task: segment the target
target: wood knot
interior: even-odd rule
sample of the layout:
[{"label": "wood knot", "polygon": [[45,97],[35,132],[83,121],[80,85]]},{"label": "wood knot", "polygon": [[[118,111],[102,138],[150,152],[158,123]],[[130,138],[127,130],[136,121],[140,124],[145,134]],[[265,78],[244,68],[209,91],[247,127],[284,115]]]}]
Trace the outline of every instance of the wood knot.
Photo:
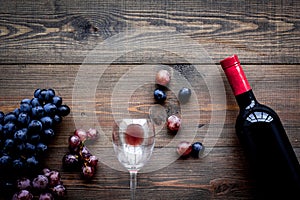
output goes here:
[{"label": "wood knot", "polygon": [[225,179],[219,178],[221,179],[215,179],[211,181],[210,180],[210,184],[212,188],[213,193],[217,195],[223,195],[232,192],[236,187],[237,189],[238,185],[234,180]]},{"label": "wood knot", "polygon": [[92,34],[98,32],[99,29],[93,25],[92,24],[89,20],[85,19],[84,17],[78,16],[79,17],[74,17],[70,23],[74,30],[74,39],[79,41],[84,40],[86,40],[90,34]]}]

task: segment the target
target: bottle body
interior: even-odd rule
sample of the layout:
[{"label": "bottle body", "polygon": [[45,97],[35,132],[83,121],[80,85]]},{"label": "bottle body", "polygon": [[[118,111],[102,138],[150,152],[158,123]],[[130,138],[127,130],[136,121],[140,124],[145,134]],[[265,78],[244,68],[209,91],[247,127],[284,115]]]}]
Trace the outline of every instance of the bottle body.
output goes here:
[{"label": "bottle body", "polygon": [[258,199],[276,198],[300,199],[300,168],[299,163],[288,138],[278,115],[270,108],[264,105],[260,104],[253,99],[250,104],[242,109],[241,109],[236,122],[236,132],[241,143],[249,160],[251,165],[250,167],[256,180],[257,188],[256,194]]},{"label": "bottle body", "polygon": [[278,199],[282,198],[287,199],[300,199],[300,166],[298,160],[279,117],[278,116],[275,111],[268,107],[259,103],[256,99],[242,69],[236,55],[220,61],[232,88],[238,104],[241,109],[236,121],[236,133],[245,151],[247,157],[249,158],[250,168],[255,178],[256,188],[256,199]]}]

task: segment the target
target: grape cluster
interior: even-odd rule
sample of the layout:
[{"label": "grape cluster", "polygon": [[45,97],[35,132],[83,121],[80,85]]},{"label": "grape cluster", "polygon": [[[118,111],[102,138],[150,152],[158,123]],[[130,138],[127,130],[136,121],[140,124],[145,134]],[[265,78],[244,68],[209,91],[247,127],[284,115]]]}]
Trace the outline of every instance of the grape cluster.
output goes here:
[{"label": "grape cluster", "polygon": [[29,200],[33,199],[46,200],[50,200],[59,199],[65,196],[66,190],[61,180],[61,176],[59,172],[55,170],[51,170],[46,168],[43,171],[43,173],[38,175],[31,179],[25,177],[19,178],[16,182],[15,188],[17,189],[16,193],[13,195],[12,200]]},{"label": "grape cluster", "polygon": [[96,129],[92,128],[91,127],[88,131],[82,130],[84,129],[79,129],[75,130],[74,135],[70,136],[68,141],[69,147],[69,152],[63,156],[63,165],[66,170],[73,171],[81,170],[81,174],[84,179],[91,179],[95,174],[98,161],[98,158],[91,153],[84,143],[88,140],[94,140],[98,137],[98,133]]},{"label": "grape cluster", "polygon": [[66,105],[63,104],[62,97],[56,95],[54,89],[38,89],[34,91],[33,99],[24,99],[20,102],[20,106],[11,112],[5,114],[0,111],[0,190],[10,185],[8,182],[14,181],[19,177],[25,174],[27,175],[31,174],[33,175],[42,165],[42,159],[47,151],[49,142],[55,135],[54,126],[61,123],[63,117],[68,115],[70,112],[70,108]]}]

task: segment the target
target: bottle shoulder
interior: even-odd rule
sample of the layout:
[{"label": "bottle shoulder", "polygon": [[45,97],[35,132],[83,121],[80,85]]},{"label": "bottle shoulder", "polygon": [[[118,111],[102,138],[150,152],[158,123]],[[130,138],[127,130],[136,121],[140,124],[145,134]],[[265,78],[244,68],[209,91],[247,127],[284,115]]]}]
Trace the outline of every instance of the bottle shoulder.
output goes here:
[{"label": "bottle shoulder", "polygon": [[246,121],[247,123],[264,122],[268,123],[273,121],[276,120],[276,121],[280,120],[276,112],[271,108],[265,105],[257,103],[257,104],[250,106],[250,105],[244,109],[241,109],[239,115],[238,114],[236,125],[241,125]]}]

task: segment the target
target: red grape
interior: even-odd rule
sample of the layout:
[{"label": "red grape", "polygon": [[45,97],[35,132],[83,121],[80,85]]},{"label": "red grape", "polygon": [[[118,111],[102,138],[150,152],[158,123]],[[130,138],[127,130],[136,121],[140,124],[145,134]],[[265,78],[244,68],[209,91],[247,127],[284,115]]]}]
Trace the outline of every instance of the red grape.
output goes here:
[{"label": "red grape", "polygon": [[87,135],[88,139],[93,140],[97,139],[98,135],[98,131],[94,128],[90,128],[87,132]]},{"label": "red grape", "polygon": [[81,129],[76,129],[74,133],[74,135],[79,137],[82,142],[84,142],[87,138],[87,132],[85,130]]},{"label": "red grape", "polygon": [[179,129],[181,125],[181,120],[178,116],[174,115],[170,115],[172,116],[168,117],[167,122],[167,126],[169,130],[173,132],[177,132]]},{"label": "red grape", "polygon": [[54,200],[54,198],[52,194],[50,193],[42,193],[41,195],[40,193],[39,200]]},{"label": "red grape", "polygon": [[90,155],[88,162],[89,166],[96,167],[98,162],[98,158],[96,156],[92,155],[91,157]]},{"label": "red grape", "polygon": [[95,174],[95,168],[91,166],[83,166],[82,169],[82,174],[84,178],[88,179],[92,178]]},{"label": "red grape", "polygon": [[192,150],[191,143],[186,141],[182,141],[184,142],[180,142],[178,145],[177,149],[177,153],[181,156],[188,156],[191,152]]},{"label": "red grape", "polygon": [[33,179],[32,184],[33,188],[37,189],[38,190],[43,190],[47,188],[48,186],[48,182],[49,182],[47,177],[44,175],[38,175],[37,177]]},{"label": "red grape", "polygon": [[20,178],[22,179],[18,179],[17,182],[17,188],[20,190],[29,190],[31,187],[31,183],[30,179],[26,178]]},{"label": "red grape", "polygon": [[49,174],[49,178],[48,176],[49,182],[49,186],[52,187],[60,184],[61,182],[61,177],[59,172],[57,171],[51,171]]},{"label": "red grape", "polygon": [[74,149],[78,147],[81,143],[81,141],[79,137],[75,135],[73,135],[69,137],[69,144],[70,148],[73,148]]},{"label": "red grape", "polygon": [[53,189],[52,187],[52,191],[55,195],[55,196],[59,197],[63,197],[65,195],[66,191],[65,187],[62,185],[59,185],[55,186]]},{"label": "red grape", "polygon": [[156,83],[160,85],[165,86],[169,84],[171,77],[170,78],[170,74],[167,70],[161,69],[163,70],[158,71],[156,75]]},{"label": "red grape", "polygon": [[18,192],[13,195],[12,200],[31,200],[33,199],[33,195],[27,190],[22,190]]}]

